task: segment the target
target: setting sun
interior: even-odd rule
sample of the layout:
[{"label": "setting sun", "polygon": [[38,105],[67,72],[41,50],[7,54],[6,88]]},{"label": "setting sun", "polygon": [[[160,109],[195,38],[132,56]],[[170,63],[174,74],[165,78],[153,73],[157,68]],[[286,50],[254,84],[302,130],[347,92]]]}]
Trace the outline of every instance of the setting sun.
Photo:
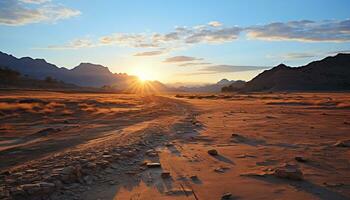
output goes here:
[{"label": "setting sun", "polygon": [[142,68],[136,68],[133,73],[134,74],[138,77],[140,81],[144,82],[145,81],[155,80],[154,73],[150,73],[148,68],[144,67]]}]

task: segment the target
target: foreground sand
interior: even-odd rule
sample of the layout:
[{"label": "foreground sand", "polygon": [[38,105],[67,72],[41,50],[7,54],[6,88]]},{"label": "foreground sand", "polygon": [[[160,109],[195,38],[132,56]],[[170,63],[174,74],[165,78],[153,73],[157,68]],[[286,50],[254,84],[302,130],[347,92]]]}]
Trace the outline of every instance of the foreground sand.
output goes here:
[{"label": "foreground sand", "polygon": [[[221,199],[224,193],[232,194],[229,199],[350,199],[350,148],[334,145],[339,141],[350,139],[350,94],[334,93],[320,93],[205,95],[149,96],[97,94],[32,93],[20,92],[3,94],[1,98],[2,105],[0,145],[1,168],[2,172],[0,186],[4,197],[9,190],[10,195],[18,199],[142,199],[193,199],[210,200]],[[293,180],[276,177],[273,173],[275,169],[286,163],[292,164],[303,172],[303,180]],[[159,162],[162,167],[148,168],[144,162]],[[211,149],[218,150],[218,155],[212,156],[206,152]],[[170,172],[170,177],[161,178],[162,172]],[[302,162],[294,160],[297,155],[303,158]],[[38,102],[32,99],[38,99],[46,102]],[[37,186],[30,183],[42,183]]]}]

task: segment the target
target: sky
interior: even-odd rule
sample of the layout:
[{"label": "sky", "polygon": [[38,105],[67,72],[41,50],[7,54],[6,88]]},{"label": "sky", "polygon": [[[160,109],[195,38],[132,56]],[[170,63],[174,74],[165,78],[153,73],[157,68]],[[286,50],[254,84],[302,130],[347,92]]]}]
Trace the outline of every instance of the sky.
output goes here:
[{"label": "sky", "polygon": [[342,52],[350,52],[350,0],[294,0],[290,1],[272,0],[166,0],[130,0],[126,1],[100,0],[0,0],[0,51],[19,57],[29,56],[33,58],[43,58],[48,62],[71,69],[83,62],[106,65],[113,73],[126,73],[139,76],[144,79],[161,81],[165,83],[205,83],[216,82],[223,78],[234,80],[249,80],[264,70],[282,63],[292,66],[300,66],[316,60]]}]

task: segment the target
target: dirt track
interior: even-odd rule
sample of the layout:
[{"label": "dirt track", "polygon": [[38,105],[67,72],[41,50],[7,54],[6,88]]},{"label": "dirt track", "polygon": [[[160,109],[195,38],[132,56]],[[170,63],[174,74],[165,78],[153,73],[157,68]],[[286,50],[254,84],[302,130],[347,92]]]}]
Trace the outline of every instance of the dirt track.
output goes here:
[{"label": "dirt track", "polygon": [[[221,96],[209,95],[187,95],[176,98],[169,96],[160,97],[152,96],[145,97],[122,95],[62,94],[58,99],[57,94],[37,94],[36,98],[46,101],[29,106],[18,105],[12,113],[24,118],[10,117],[8,113],[2,116],[0,159],[7,161],[0,164],[3,169],[11,169],[9,174],[2,175],[4,188],[9,189],[16,185],[43,181],[56,184],[44,198],[59,199],[205,199],[220,199],[224,193],[231,193],[231,199],[350,199],[350,177],[348,173],[350,169],[350,148],[335,146],[335,142],[350,139],[350,96],[346,94],[309,94],[302,94],[268,94]],[[292,164],[303,172],[303,181],[298,181],[275,177],[274,170],[286,163]],[[14,100],[18,103],[19,99],[29,99],[28,95],[22,93],[1,96],[1,102],[9,103]],[[67,180],[62,174],[68,166],[78,166]],[[162,168],[147,168],[143,162],[160,162]],[[220,153],[216,156],[211,156],[206,152],[210,149],[215,149]],[[29,195],[16,190],[18,199],[24,195],[35,198],[35,194]],[[165,178],[161,177],[162,172],[169,172],[171,177]],[[39,131],[49,127],[51,134]],[[294,160],[296,156],[302,157],[305,161]],[[63,104],[66,106],[52,106],[52,101],[57,105]],[[91,169],[91,163],[96,165]]]}]

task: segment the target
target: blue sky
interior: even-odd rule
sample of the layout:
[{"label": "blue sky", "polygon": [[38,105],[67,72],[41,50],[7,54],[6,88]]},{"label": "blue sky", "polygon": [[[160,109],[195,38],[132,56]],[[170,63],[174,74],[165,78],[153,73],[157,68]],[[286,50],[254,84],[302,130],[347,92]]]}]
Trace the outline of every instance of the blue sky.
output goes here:
[{"label": "blue sky", "polygon": [[164,1],[156,0],[118,1],[106,0],[102,1],[84,0],[1,0],[0,5],[0,37],[1,51],[12,54],[17,57],[30,56],[34,58],[42,58],[61,67],[72,68],[82,62],[90,62],[108,66],[112,72],[125,72],[142,76],[147,79],[155,79],[165,82],[215,82],[222,78],[249,80],[267,67],[271,67],[282,62],[292,66],[298,66],[341,51],[350,52],[350,30],[349,1],[330,0],[286,1],[259,0],[253,1],[225,0],[219,1],[191,0]]}]

